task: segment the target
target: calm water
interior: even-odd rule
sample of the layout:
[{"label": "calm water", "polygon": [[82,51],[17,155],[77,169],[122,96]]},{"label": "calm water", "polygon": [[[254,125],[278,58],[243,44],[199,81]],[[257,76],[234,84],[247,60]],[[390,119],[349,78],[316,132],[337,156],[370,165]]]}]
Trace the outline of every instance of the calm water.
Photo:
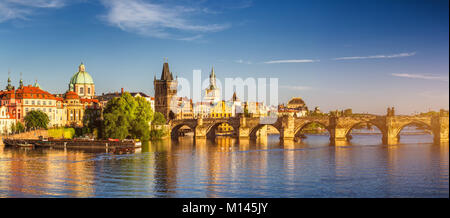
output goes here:
[{"label": "calm water", "polygon": [[0,146],[0,197],[444,197],[449,198],[449,145],[432,145],[432,135],[404,135],[401,139],[401,144],[394,146],[381,145],[381,135],[354,135],[351,145],[336,147],[328,145],[328,136],[310,136],[302,142],[280,145],[277,135],[272,135],[265,140],[237,142],[230,138],[217,138],[215,142],[204,140],[193,142],[193,138],[185,137],[176,142],[170,140],[151,143],[143,147],[141,151],[135,154],[115,155],[85,151],[41,149],[25,150]]}]

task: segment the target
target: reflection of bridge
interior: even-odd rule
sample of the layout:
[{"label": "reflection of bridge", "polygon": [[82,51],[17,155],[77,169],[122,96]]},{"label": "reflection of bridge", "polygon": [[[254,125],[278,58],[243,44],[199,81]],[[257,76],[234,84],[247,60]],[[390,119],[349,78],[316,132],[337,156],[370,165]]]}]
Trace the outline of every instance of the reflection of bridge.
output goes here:
[{"label": "reflection of bridge", "polygon": [[330,135],[330,140],[332,144],[341,144],[341,142],[346,142],[352,129],[362,123],[368,123],[375,126],[381,131],[383,138],[383,143],[388,144],[398,144],[399,134],[404,127],[410,125],[417,125],[429,129],[434,134],[434,143],[444,143],[449,141],[449,119],[448,114],[442,114],[439,116],[388,116],[366,115],[344,116],[330,116],[296,117],[287,116],[271,118],[272,117],[260,118],[234,117],[224,118],[209,118],[174,120],[170,122],[171,132],[171,136],[177,136],[178,131],[182,126],[187,126],[193,130],[196,138],[210,138],[215,136],[215,131],[220,124],[227,123],[234,129],[240,138],[256,138],[258,130],[267,125],[275,127],[280,132],[280,139],[285,140],[291,140],[300,133],[303,128],[312,123],[316,123],[320,124],[326,128]]}]

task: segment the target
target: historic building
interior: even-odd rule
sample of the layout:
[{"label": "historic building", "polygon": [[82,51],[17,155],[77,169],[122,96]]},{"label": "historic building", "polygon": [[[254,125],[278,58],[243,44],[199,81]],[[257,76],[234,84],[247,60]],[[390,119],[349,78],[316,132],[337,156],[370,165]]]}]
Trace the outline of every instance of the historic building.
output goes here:
[{"label": "historic building", "polygon": [[95,94],[95,85],[93,80],[91,76],[88,72],[85,71],[85,64],[81,63],[78,68],[78,72],[73,75],[69,83],[69,91],[72,91],[76,93],[81,98],[87,99],[91,99],[94,98]]},{"label": "historic building", "polygon": [[193,119],[194,117],[193,104],[192,100],[187,98],[188,97],[179,97],[177,103],[177,107],[175,112],[176,114],[176,119]]},{"label": "historic building", "polygon": [[294,97],[288,102],[286,106],[284,105],[279,105],[278,109],[278,113],[281,115],[286,115],[299,117],[306,116],[308,112],[308,109],[305,103],[302,98],[298,97]]},{"label": "historic building", "polygon": [[8,112],[8,108],[4,106],[0,106],[0,134],[7,134],[11,133],[11,129],[12,125],[16,123],[16,119]]},{"label": "historic building", "polygon": [[211,73],[209,77],[210,79],[210,83],[209,87],[205,90],[204,101],[208,102],[215,103],[219,102],[221,100],[220,89],[217,87],[216,82],[216,77],[214,69],[214,66],[211,71]]},{"label": "historic building", "polygon": [[33,85],[24,86],[22,80],[20,80],[18,89],[11,85],[11,81],[12,80],[8,79],[8,84],[5,90],[0,91],[1,106],[6,107],[6,111],[11,115],[9,116],[16,119],[17,121],[22,122],[27,113],[34,110],[41,111],[47,114],[50,120],[49,124],[50,128],[56,124],[56,97],[48,92],[42,90],[36,82],[34,87]]},{"label": "historic building", "polygon": [[169,69],[169,65],[166,61],[163,65],[162,73],[160,80],[157,80],[155,75],[154,81],[155,99],[155,111],[163,114],[167,120],[176,119],[176,109],[178,105],[177,96],[176,98],[178,82],[173,76]]}]

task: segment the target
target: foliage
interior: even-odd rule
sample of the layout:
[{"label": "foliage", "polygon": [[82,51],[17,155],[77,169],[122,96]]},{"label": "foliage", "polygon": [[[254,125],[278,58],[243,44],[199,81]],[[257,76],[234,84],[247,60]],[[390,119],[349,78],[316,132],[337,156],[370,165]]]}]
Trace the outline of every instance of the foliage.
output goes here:
[{"label": "foliage", "polygon": [[159,112],[155,112],[154,115],[154,119],[153,117],[152,124],[155,125],[162,125],[166,124],[166,120],[163,114]]},{"label": "foliage", "polygon": [[12,123],[10,128],[12,133],[14,133],[12,134],[16,133],[16,124],[14,123]]},{"label": "foliage", "polygon": [[24,118],[25,124],[27,129],[37,129],[42,128],[47,129],[48,124],[49,122],[49,118],[47,114],[41,111],[31,111],[27,113],[27,114]]},{"label": "foliage", "polygon": [[103,111],[103,137],[108,138],[115,138],[120,139],[131,138],[144,140],[148,140],[150,137],[150,128],[149,123],[153,117],[153,112],[151,108],[150,103],[141,97],[132,97],[129,93],[125,92],[121,97],[110,100]]},{"label": "foliage", "polygon": [[58,138],[71,139],[75,136],[76,130],[73,128],[55,128],[53,129],[49,129],[48,132],[49,137]]},{"label": "foliage", "polygon": [[20,132],[25,132],[25,127],[22,122],[17,122],[16,126],[15,127],[17,132],[22,133]]},{"label": "foliage", "polygon": [[160,129],[152,129],[150,132],[150,139],[154,140],[155,139],[160,139],[167,135],[168,132],[165,127],[161,127]]}]

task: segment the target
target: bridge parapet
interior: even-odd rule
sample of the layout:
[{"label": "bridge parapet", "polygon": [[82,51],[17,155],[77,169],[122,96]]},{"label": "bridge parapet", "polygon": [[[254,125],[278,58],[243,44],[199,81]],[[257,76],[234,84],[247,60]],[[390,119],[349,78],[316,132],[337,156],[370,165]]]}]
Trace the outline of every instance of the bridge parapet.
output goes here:
[{"label": "bridge parapet", "polygon": [[237,135],[242,138],[249,138],[254,137],[256,132],[265,126],[270,125],[276,128],[280,133],[280,138],[286,140],[291,140],[306,126],[311,123],[318,123],[322,125],[329,131],[332,144],[341,144],[335,142],[347,141],[352,129],[356,126],[362,123],[368,123],[377,127],[381,132],[383,136],[383,142],[386,144],[397,144],[399,140],[399,134],[404,127],[411,124],[419,125],[428,128],[433,132],[435,142],[448,142],[449,126],[449,117],[441,114],[438,116],[419,116],[393,115],[389,116],[369,115],[347,116],[323,116],[297,117],[289,116],[260,118],[248,117],[208,118],[181,120],[173,120],[170,124],[173,133],[185,125],[194,130],[196,137],[207,137],[208,134],[213,134],[216,127],[223,123],[228,123],[238,133]]}]

